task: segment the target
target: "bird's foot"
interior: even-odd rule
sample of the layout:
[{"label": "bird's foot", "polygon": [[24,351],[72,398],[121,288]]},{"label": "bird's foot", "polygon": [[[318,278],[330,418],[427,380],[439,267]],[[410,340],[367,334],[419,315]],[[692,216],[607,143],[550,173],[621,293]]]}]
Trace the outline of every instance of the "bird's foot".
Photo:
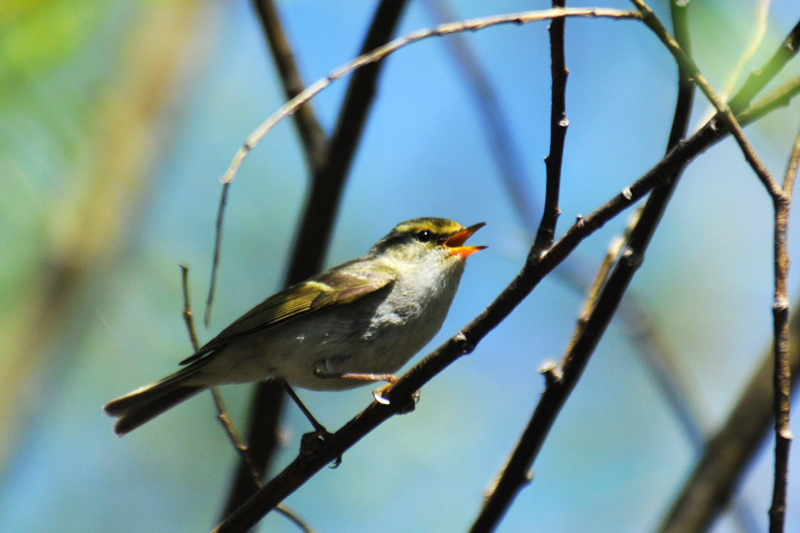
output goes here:
[{"label": "bird's foot", "polygon": [[[301,441],[300,454],[305,457],[312,457],[323,450],[332,434],[323,427],[320,426],[319,428],[312,432],[307,433],[302,436]],[[342,457],[340,454],[331,465],[331,468],[337,468],[342,462]]]},{"label": "bird's foot", "polygon": [[328,371],[323,362],[318,362],[314,367],[313,372],[316,377],[323,379],[340,379],[354,381],[358,381],[375,382],[384,381],[390,384],[394,383],[398,379],[395,375],[391,374],[359,373],[346,373],[332,372]]},{"label": "bird's foot", "polygon": [[373,391],[373,396],[376,401],[384,405],[390,405],[395,404],[397,407],[397,414],[406,414],[415,410],[415,407],[419,400],[420,395],[420,391],[414,392],[406,401],[398,400],[400,399],[391,400],[383,395],[393,384],[396,379],[388,383],[388,384]]}]

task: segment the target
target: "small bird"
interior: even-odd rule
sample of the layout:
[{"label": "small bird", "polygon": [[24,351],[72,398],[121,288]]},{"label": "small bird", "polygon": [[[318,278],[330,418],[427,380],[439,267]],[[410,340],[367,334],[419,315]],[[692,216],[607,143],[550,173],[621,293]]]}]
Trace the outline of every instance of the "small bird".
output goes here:
[{"label": "small bird", "polygon": [[454,221],[438,218],[418,218],[401,223],[373,246],[365,256],[330,269],[268,298],[235,321],[192,355],[180,363],[184,368],[156,382],[109,402],[103,408],[108,415],[118,418],[114,427],[115,434],[122,436],[206,388],[217,385],[278,379],[291,385],[313,390],[341,390],[356,387],[372,381],[393,381],[395,372],[432,339],[442,326],[457,290],[467,257],[486,246],[464,246],[465,241],[486,223],[481,223],[465,228]]}]

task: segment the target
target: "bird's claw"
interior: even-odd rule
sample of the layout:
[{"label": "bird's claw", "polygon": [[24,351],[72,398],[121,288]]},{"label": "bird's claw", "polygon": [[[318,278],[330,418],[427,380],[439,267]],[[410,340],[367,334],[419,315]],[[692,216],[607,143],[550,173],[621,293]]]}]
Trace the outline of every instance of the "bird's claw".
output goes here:
[{"label": "bird's claw", "polygon": [[375,400],[379,403],[385,405],[390,405],[390,400],[383,396],[383,393],[391,386],[391,382],[373,391],[372,394]]},{"label": "bird's claw", "polygon": [[330,433],[323,429],[324,430],[317,430],[304,434],[301,439],[300,454],[305,457],[313,456],[323,448],[327,439],[330,435]]},{"label": "bird's claw", "polygon": [[[304,457],[309,458],[322,451],[326,445],[329,438],[332,434],[324,428],[320,428],[320,429],[304,434],[301,439],[300,454]],[[330,466],[332,468],[337,468],[342,462],[342,455],[339,455]]]},{"label": "bird's claw", "polygon": [[[398,405],[397,414],[405,414],[415,410],[416,403],[418,403],[420,395],[420,391],[415,391],[408,400]],[[393,384],[390,383],[373,391],[373,398],[379,403],[383,405],[388,405],[392,404],[392,400],[384,396],[384,392]],[[397,405],[397,400],[394,400],[395,404]]]}]

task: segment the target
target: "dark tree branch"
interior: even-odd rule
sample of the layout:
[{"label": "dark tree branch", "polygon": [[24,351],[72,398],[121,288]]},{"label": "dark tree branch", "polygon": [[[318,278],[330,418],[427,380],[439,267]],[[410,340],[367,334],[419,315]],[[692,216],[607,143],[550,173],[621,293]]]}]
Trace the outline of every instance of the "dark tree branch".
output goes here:
[{"label": "dark tree branch", "polygon": [[[568,126],[568,120],[566,115],[565,98],[567,80],[569,71],[565,64],[564,35],[565,19],[552,19],[549,29],[550,41],[552,86],[550,132],[550,154],[545,158],[546,168],[546,194],[542,218],[537,234],[534,246],[540,253],[549,249],[554,241],[557,220],[560,213],[559,204],[559,197],[564,145]],[[552,8],[565,8],[565,0],[552,0]]]},{"label": "dark tree branch", "polygon": [[[465,36],[461,34],[453,34],[443,42],[450,52],[474,99],[475,106],[481,116],[492,154],[509,199],[526,230],[534,234],[541,216],[536,220],[536,200],[509,129],[508,122],[490,81]],[[648,309],[639,303],[634,293],[629,288],[616,317],[625,324],[624,330],[631,340],[659,386],[689,439],[700,451],[704,445],[703,434],[697,412],[689,398],[690,392],[682,382],[679,370]],[[580,274],[582,268],[575,264],[581,261],[574,254],[556,269],[554,275],[579,292],[584,293],[588,284]],[[426,0],[423,4],[429,11],[435,23],[439,24],[458,19],[447,0]],[[598,294],[618,256],[618,251],[609,259],[608,270],[595,290]],[[683,44],[683,37],[676,28],[676,39]],[[591,306],[587,306],[586,317],[591,311]],[[593,305],[596,295],[590,298]]]},{"label": "dark tree branch", "polygon": [[[218,415],[217,417],[232,444],[237,451],[243,464],[250,470],[251,476],[256,483],[260,486],[260,479],[258,473],[251,463],[247,446],[242,443],[226,410],[220,393],[217,387],[209,387]],[[184,304],[183,317],[190,339],[193,351],[197,352],[200,347],[194,323],[193,314],[190,298],[189,285],[188,278],[189,270],[186,266],[181,264],[180,266],[182,277],[182,291]]]},{"label": "dark tree branch", "polygon": [[775,447],[775,466],[772,504],[769,512],[770,520],[770,533],[780,533],[784,531],[787,497],[789,456],[792,434],[790,428],[790,406],[791,374],[789,358],[789,328],[788,321],[790,309],[787,278],[789,269],[788,232],[791,198],[800,160],[800,134],[798,134],[783,182],[783,194],[774,201],[775,218],[774,239],[774,254],[775,288],[773,308],[774,322],[774,366],[773,385],[774,389]]},{"label": "dark tree branch", "polygon": [[[509,199],[527,231],[534,233],[538,223],[536,219],[535,197],[529,186],[529,181],[509,130],[508,122],[490,81],[464,35],[454,34],[444,41],[470,90],[477,110],[482,118],[488,141]],[[638,303],[634,293],[629,289],[616,316],[625,324],[625,331],[638,348],[637,349],[691,441],[700,449],[704,443],[697,416],[689,399],[689,391],[680,381],[678,369],[647,308]],[[575,264],[578,260],[574,254],[553,273],[575,290],[584,292],[587,284]],[[423,4],[429,11],[435,23],[439,24],[458,19],[447,0],[426,0]],[[614,253],[608,264],[608,273],[616,260],[619,253]],[[607,273],[596,288],[597,293],[607,278]],[[676,29],[676,38],[682,43],[683,39]],[[596,295],[589,299],[594,302]],[[589,305],[587,316],[591,309]]]},{"label": "dark tree branch", "polygon": [[[468,353],[528,295],[539,282],[559,264],[588,236],[637,201],[700,153],[726,136],[728,132],[714,124],[709,124],[686,141],[680,143],[647,173],[608,202],[574,224],[548,252],[540,257],[531,254],[522,270],[506,289],[475,319],[411,369],[382,394],[390,404],[374,402],[335,433],[329,436],[322,448],[315,455],[298,457],[235,512],[214,530],[218,533],[243,532],[253,526],[279,503],[303,484],[317,472],[333,461],[376,427],[391,417],[408,411],[414,393],[458,358]],[[786,102],[800,91],[800,77],[780,89],[780,94],[774,94],[740,116],[740,122],[746,125]],[[570,370],[570,378],[565,374],[559,389],[564,391],[573,387],[586,361],[573,360],[563,368]]]},{"label": "dark tree branch", "polygon": [[[565,62],[564,37],[565,19],[554,19],[549,26],[552,86],[550,132],[550,153],[545,159],[546,167],[546,195],[542,217],[531,253],[535,256],[544,253],[553,246],[558,216],[560,215],[559,198],[563,152],[568,125],[565,97],[567,80],[569,71]],[[478,517],[470,529],[471,533],[480,533],[493,531],[502,519],[519,490],[531,481],[530,462],[522,457],[524,452],[512,453],[497,481],[488,492]],[[556,388],[562,381],[560,370],[553,362],[539,370],[544,374],[549,387]],[[553,0],[552,4],[553,8],[565,8],[565,0]],[[532,447],[526,445],[521,438],[517,448],[534,451]]]},{"label": "dark tree branch", "polygon": [[[321,270],[347,174],[373,100],[378,77],[381,71],[382,62],[361,69],[353,75],[323,164],[314,164],[311,190],[305,206],[300,229],[296,238],[285,286],[290,285],[306,279]],[[249,420],[248,441],[252,461],[262,476],[267,472],[270,460],[278,444],[278,426],[285,397],[282,387],[274,381],[257,384]],[[389,41],[398,23],[406,2],[402,0],[382,0],[375,14],[362,47],[362,54],[370,51]],[[240,464],[223,514],[227,516],[240,506],[258,489],[245,465]],[[277,17],[271,17],[269,23],[264,22],[265,28],[281,28]],[[284,67],[279,67],[282,77],[284,70],[297,70],[285,66],[288,62],[284,61]],[[318,153],[306,155],[310,161],[317,161]],[[289,82],[285,81],[286,93],[290,96]]]},{"label": "dark tree branch", "polygon": [[[480,513],[472,527],[471,533],[480,533],[493,531],[507,511],[516,495],[527,483],[531,476],[529,471],[554,420],[607,327],[633,276],[643,261],[645,250],[676,185],[683,167],[679,166],[670,176],[666,183],[658,185],[651,193],[645,206],[636,220],[622,254],[613,246],[598,274],[580,317],[572,340],[562,361],[559,379],[548,380],[546,390],[529,423],[485,501]],[[684,71],[678,70],[678,95],[675,113],[666,151],[674,149],[686,133],[693,103],[693,86]],[[674,24],[684,50],[691,50],[685,8],[672,1]],[[555,90],[559,72],[555,67],[556,55],[551,52],[554,58],[553,77],[554,94],[551,130],[551,156],[554,139],[559,138],[563,148],[563,137],[557,128],[557,120]],[[619,256],[619,260],[609,276],[607,271]],[[548,184],[550,180],[550,164],[548,160]],[[551,32],[551,48],[555,46]],[[560,41],[563,53],[563,33]],[[536,242],[542,237],[541,229]],[[547,221],[543,217],[542,226]]]}]

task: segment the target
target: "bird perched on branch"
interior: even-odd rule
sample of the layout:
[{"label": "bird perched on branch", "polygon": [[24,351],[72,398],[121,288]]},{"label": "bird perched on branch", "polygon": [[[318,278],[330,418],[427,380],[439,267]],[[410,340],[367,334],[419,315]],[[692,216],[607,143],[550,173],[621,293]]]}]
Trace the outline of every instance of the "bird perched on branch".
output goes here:
[{"label": "bird perched on branch", "polygon": [[441,327],[452,303],[468,256],[487,247],[465,245],[465,241],[486,223],[481,223],[465,228],[454,221],[438,218],[419,218],[400,223],[363,257],[335,267],[270,297],[246,313],[180,364],[186,367],[159,381],[109,402],[103,409],[109,416],[118,417],[114,429],[120,437],[210,386],[278,379],[285,383],[313,390],[342,390],[375,381],[394,381],[393,374],[431,340]]}]

